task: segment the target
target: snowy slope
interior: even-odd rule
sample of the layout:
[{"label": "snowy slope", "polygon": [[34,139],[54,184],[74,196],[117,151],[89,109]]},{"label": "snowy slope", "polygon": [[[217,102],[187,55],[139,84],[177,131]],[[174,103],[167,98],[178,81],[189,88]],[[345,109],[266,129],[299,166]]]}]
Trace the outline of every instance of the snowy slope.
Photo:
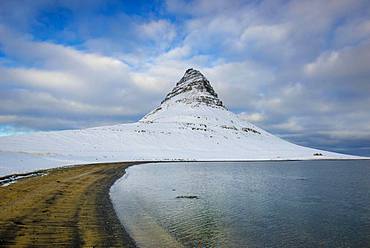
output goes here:
[{"label": "snowy slope", "polygon": [[[137,123],[108,126],[78,130],[73,130],[49,132],[40,132],[27,135],[0,137],[0,175],[29,171],[42,168],[47,168],[70,164],[83,163],[142,160],[263,160],[308,159],[355,159],[359,157],[340,154],[312,149],[296,145],[281,139],[261,129],[246,121],[239,119],[237,115],[227,110],[206,78],[198,71],[189,69],[175,87],[166,97],[160,106],[145,116]],[[317,157],[317,152],[323,155]]]}]

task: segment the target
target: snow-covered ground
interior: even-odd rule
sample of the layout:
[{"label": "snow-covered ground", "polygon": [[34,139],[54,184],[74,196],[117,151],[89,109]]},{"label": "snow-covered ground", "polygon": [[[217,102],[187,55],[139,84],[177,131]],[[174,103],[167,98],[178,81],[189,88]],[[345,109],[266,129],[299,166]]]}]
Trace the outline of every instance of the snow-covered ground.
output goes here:
[{"label": "snow-covered ground", "polygon": [[0,137],[0,175],[33,171],[33,170],[75,164],[102,162],[132,161],[185,160],[274,160],[337,159],[358,159],[359,157],[312,149],[296,145],[281,139],[241,119],[236,115],[226,109],[202,74],[194,70],[188,70],[184,77],[162,103],[158,108],[154,110],[137,123],[123,124],[86,129],[48,132],[41,132],[25,135]]}]

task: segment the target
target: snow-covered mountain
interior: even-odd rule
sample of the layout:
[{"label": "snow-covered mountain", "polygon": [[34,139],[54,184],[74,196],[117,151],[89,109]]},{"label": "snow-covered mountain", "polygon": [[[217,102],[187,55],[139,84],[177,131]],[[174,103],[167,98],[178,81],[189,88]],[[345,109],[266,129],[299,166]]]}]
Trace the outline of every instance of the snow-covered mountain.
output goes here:
[{"label": "snow-covered mountain", "polygon": [[82,163],[147,160],[151,161],[160,160],[267,160],[322,159],[354,159],[358,157],[323,151],[304,147],[293,144],[277,137],[240,118],[226,108],[215,92],[210,83],[198,70],[188,69],[183,77],[166,97],[158,107],[145,116],[137,123],[115,125],[77,130],[46,132],[40,132],[24,135],[4,137],[0,138],[0,175],[71,164]]}]

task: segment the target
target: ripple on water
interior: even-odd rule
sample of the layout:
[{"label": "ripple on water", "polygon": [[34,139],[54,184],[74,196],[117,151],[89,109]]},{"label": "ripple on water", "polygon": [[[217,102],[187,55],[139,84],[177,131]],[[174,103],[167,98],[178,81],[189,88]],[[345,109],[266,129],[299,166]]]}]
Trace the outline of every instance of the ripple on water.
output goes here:
[{"label": "ripple on water", "polygon": [[[370,247],[370,183],[370,161],[294,161],[296,162],[222,163],[171,163],[147,165],[139,165],[129,168],[127,176],[115,184],[111,190],[111,197],[118,215],[124,226],[140,247],[290,247],[322,246],[327,247],[347,246],[356,247]],[[200,199],[175,198],[180,195],[187,196],[191,195],[198,196]]]}]

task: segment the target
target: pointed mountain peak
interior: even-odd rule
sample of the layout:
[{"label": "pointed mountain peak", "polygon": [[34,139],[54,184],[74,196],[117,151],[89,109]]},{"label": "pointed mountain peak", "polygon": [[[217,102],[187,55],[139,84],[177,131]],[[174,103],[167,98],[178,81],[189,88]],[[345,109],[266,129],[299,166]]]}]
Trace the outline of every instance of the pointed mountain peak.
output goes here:
[{"label": "pointed mountain peak", "polygon": [[214,90],[210,83],[207,79],[200,71],[191,68],[187,69],[184,75],[176,85],[170,93],[168,93],[166,97],[161,103],[162,104],[174,101],[178,103],[180,102],[188,104],[193,104],[197,105],[204,104],[211,107],[218,107],[225,108],[222,102],[218,97],[217,93]]},{"label": "pointed mountain peak", "polygon": [[192,68],[188,69],[187,69],[184,75],[178,83],[176,84],[177,86],[181,84],[188,83],[191,81],[198,81],[207,80],[203,74],[199,71]]}]

